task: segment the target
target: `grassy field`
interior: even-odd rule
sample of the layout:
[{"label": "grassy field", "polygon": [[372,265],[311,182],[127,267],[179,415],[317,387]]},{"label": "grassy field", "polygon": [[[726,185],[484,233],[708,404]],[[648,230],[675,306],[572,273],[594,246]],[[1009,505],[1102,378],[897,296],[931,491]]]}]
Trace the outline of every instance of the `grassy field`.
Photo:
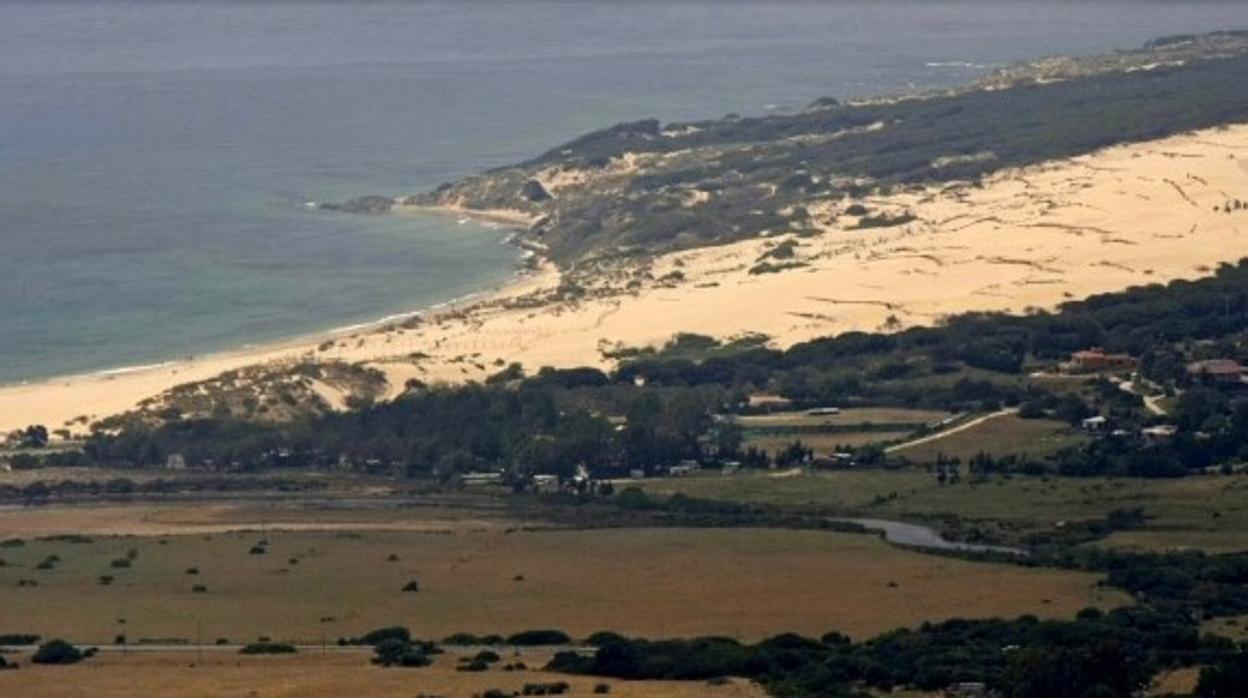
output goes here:
[{"label": "grassy field", "polygon": [[[753,698],[766,695],[759,687],[737,679],[724,686],[701,682],[626,682],[535,671],[505,672],[497,668],[482,673],[455,671],[457,656],[439,655],[432,666],[415,669],[383,669],[370,665],[367,654],[313,653],[276,657],[254,657],[207,652],[201,660],[193,653],[105,653],[80,664],[64,667],[30,665],[19,655],[20,671],[0,672],[0,696],[38,695],[47,698],[125,698],[160,695],[164,698],[201,698],[205,696],[247,696],[251,698],[365,698],[418,695],[469,698],[494,687],[510,694],[528,683],[568,682],[572,696],[591,695],[596,684],[610,685],[610,695],[625,698]],[[538,652],[505,657],[499,665],[519,660],[536,670],[550,658],[546,653]]]},{"label": "grassy field", "polygon": [[951,413],[941,411],[898,408],[851,408],[834,415],[814,415],[803,412],[787,412],[739,417],[738,422],[745,431],[745,444],[772,453],[779,452],[798,440],[819,455],[829,455],[844,447],[858,447],[868,444],[901,441],[924,425],[938,422],[953,417]]},{"label": "grassy field", "polygon": [[[439,637],[460,631],[482,634],[554,626],[579,637],[603,629],[650,637],[720,634],[756,639],[786,630],[818,635],[833,628],[859,638],[928,620],[1021,615],[1067,617],[1087,605],[1114,605],[1127,601],[1119,593],[1095,588],[1096,576],[962,561],[900,550],[868,535],[764,529],[608,529],[585,531],[481,531],[473,533],[363,532],[236,533],[158,538],[101,538],[88,544],[46,539],[0,550],[7,566],[0,568],[0,632],[30,632],[107,643],[119,632],[131,639],[194,639],[200,626],[206,640],[250,641],[260,636],[314,643],[399,622],[420,636]],[[49,571],[34,568],[53,554],[60,558]],[[112,561],[134,556],[130,568],[111,568]],[[268,541],[265,555],[248,553],[262,538]],[[420,581],[418,594],[400,591],[411,579]],[[110,585],[99,584],[101,574],[116,577]],[[18,586],[22,579],[37,580],[38,586]],[[976,582],[992,578],[989,591]]]},{"label": "grassy field", "polygon": [[814,450],[817,455],[826,456],[836,452],[842,447],[856,447],[874,443],[886,443],[905,439],[912,432],[902,431],[871,430],[873,431],[854,431],[826,434],[819,433],[791,434],[782,435],[778,434],[748,435],[744,440],[744,445],[759,448],[770,453],[775,453],[783,450],[797,441]]},{"label": "grassy field", "polygon": [[1146,690],[1144,695],[1150,698],[1154,696],[1159,697],[1191,695],[1194,691],[1198,681],[1200,668],[1196,667],[1188,667],[1179,669],[1164,671],[1156,677],[1152,683]]},{"label": "grassy field", "polygon": [[912,447],[899,449],[893,454],[917,463],[934,462],[939,454],[965,461],[981,452],[996,456],[1017,454],[1040,458],[1069,447],[1078,446],[1087,442],[1087,436],[1063,422],[1041,419],[1023,419],[1013,415],[1004,415],[983,422],[967,429],[950,434],[946,437],[925,442]]},{"label": "grassy field", "polygon": [[1248,615],[1243,615],[1214,619],[1206,621],[1202,624],[1202,631],[1223,636],[1238,642],[1248,641]]},{"label": "grassy field", "polygon": [[640,484],[649,492],[663,494],[682,492],[691,496],[722,500],[764,503],[782,507],[904,519],[930,520],[953,517],[982,522],[997,522],[1003,532],[1017,534],[1050,529],[1064,522],[1101,518],[1114,509],[1141,509],[1149,519],[1142,529],[1116,533],[1099,544],[1144,549],[1193,548],[1219,552],[1248,549],[1248,477],[1205,476],[1170,480],[1084,478],[995,477],[977,484],[964,477],[958,484],[940,485],[934,476],[919,467],[892,471],[874,470],[809,473],[746,473],[730,476],[707,475],[692,478],[647,480]]},{"label": "grassy field", "polygon": [[788,412],[760,415],[739,416],[738,422],[744,428],[842,427],[866,424],[881,425],[897,424],[912,425],[926,424],[943,420],[953,416],[952,413],[943,411],[897,408],[848,408],[835,415],[814,415],[803,412]]}]

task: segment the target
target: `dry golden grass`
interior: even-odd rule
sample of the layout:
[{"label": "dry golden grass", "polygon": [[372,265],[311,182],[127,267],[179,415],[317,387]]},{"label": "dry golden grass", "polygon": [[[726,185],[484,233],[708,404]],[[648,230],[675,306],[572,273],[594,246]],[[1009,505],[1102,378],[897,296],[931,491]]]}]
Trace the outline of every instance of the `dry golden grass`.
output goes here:
[{"label": "dry golden grass", "polygon": [[[142,638],[196,638],[198,624],[205,640],[250,641],[260,636],[314,643],[393,624],[409,625],[417,636],[435,638],[461,631],[485,634],[554,627],[580,637],[605,629],[648,638],[716,634],[755,639],[788,630],[813,635],[834,629],[860,638],[929,620],[1017,616],[1068,617],[1088,605],[1113,606],[1129,601],[1119,593],[1095,587],[1096,575],[961,561],[897,549],[870,535],[762,529],[610,529],[585,531],[484,531],[448,534],[405,532],[333,532],[240,533],[177,537],[99,539],[89,545],[47,540],[0,550],[9,565],[0,569],[0,612],[5,632],[33,632],[87,642],[107,642],[123,631],[133,643]],[[138,555],[129,570],[109,567],[133,548]],[[247,551],[261,538],[269,540],[267,555],[252,555]],[[33,568],[51,554],[62,558],[51,571]],[[399,591],[412,578],[420,581],[419,594]],[[19,579],[36,579],[37,587],[18,587]],[[116,577],[109,586],[97,583],[101,574]],[[193,593],[196,584],[206,585],[207,593]]]},{"label": "dry golden grass", "polygon": [[214,502],[189,504],[114,504],[23,508],[0,511],[0,538],[52,536],[88,532],[99,535],[144,536],[217,533],[245,530],[400,530],[447,534],[452,531],[497,530],[517,526],[520,522],[508,518],[502,506],[483,500],[482,506],[470,509],[453,506],[414,506],[402,508],[340,508],[297,501],[256,503]]},{"label": "dry golden grass", "polygon": [[1201,630],[1205,633],[1214,634],[1240,642],[1248,641],[1248,615],[1240,615],[1207,620],[1201,626]]},{"label": "dry golden grass", "polygon": [[1162,672],[1156,677],[1145,693],[1146,696],[1176,696],[1189,695],[1195,690],[1199,675],[1199,667],[1190,667]]},{"label": "dry golden grass", "polygon": [[[701,682],[623,682],[534,671],[469,673],[454,671],[455,657],[441,655],[433,666],[416,669],[383,669],[370,665],[367,654],[309,654],[275,657],[253,657],[209,652],[199,661],[194,653],[105,653],[75,666],[43,667],[24,663],[20,671],[0,672],[0,695],[51,698],[132,698],[136,696],[160,696],[164,698],[199,698],[242,695],[251,698],[362,698],[433,695],[449,698],[469,698],[493,687],[511,692],[528,683],[567,682],[571,687],[570,695],[591,695],[594,686],[602,682],[611,685],[609,696],[627,698],[753,698],[765,695],[760,688],[739,679],[720,687]],[[536,652],[518,658],[530,667],[541,667],[549,656]]]}]

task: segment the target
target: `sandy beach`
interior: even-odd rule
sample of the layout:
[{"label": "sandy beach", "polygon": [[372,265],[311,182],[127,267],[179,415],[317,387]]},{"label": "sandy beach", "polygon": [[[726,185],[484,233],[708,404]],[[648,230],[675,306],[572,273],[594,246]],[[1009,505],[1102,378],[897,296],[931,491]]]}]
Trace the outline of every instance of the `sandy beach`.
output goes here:
[{"label": "sandy beach", "polygon": [[[811,201],[815,230],[666,255],[643,267],[584,275],[576,280],[588,291],[575,299],[557,293],[561,275],[549,265],[483,297],[422,314],[420,322],[390,322],[379,326],[204,357],[128,372],[69,377],[0,389],[0,432],[35,423],[82,432],[87,422],[126,410],[172,387],[248,366],[336,360],[364,364],[386,373],[389,398],[401,393],[409,380],[454,382],[481,379],[516,361],[532,373],[542,366],[612,366],[604,351],[661,344],[680,331],[726,338],[761,332],[777,347],[850,330],[892,330],[935,323],[945,316],[973,310],[1023,312],[1126,287],[1208,275],[1217,265],[1248,256],[1248,125],[1237,125],[1108,149],[1074,159],[999,173],[981,183],[919,189],[862,201],[872,211],[914,217],[907,223],[885,228],[852,229],[852,221],[834,214],[845,202]],[[796,244],[782,271],[751,274],[768,250],[790,239]]]}]

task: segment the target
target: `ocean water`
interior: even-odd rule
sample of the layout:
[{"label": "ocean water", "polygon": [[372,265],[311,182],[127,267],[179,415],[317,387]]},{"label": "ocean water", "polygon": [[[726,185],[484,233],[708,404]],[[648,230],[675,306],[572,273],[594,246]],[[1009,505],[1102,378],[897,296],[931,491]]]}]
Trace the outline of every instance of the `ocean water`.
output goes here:
[{"label": "ocean water", "polygon": [[688,119],[798,107],[822,95],[846,97],[962,82],[999,64],[1057,53],[1085,53],[1132,47],[1158,35],[1248,27],[1248,3],[1041,0],[798,2],[587,0],[579,3],[520,0],[434,2],[22,1],[0,2],[0,383],[152,363],[349,325],[446,300],[501,283],[513,272],[517,253],[502,243],[504,231],[437,216],[361,217],[310,210],[305,204],[369,193],[410,193],[468,173],[526,158],[588,129],[636,118]]}]

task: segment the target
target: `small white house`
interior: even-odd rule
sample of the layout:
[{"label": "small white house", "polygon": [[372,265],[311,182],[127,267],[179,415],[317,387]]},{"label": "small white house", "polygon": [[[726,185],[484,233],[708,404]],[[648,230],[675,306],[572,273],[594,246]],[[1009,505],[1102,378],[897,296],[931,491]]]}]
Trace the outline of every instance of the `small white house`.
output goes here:
[{"label": "small white house", "polygon": [[1177,432],[1177,426],[1173,425],[1156,425],[1141,430],[1141,435],[1147,442],[1156,443],[1167,441],[1173,438]]},{"label": "small white house", "polygon": [[1082,428],[1087,431],[1103,431],[1108,425],[1108,421],[1104,416],[1099,415],[1087,418],[1082,421]]},{"label": "small white house", "polygon": [[463,485],[468,486],[484,486],[501,484],[503,479],[503,474],[500,472],[469,472],[461,475],[460,478]]}]

